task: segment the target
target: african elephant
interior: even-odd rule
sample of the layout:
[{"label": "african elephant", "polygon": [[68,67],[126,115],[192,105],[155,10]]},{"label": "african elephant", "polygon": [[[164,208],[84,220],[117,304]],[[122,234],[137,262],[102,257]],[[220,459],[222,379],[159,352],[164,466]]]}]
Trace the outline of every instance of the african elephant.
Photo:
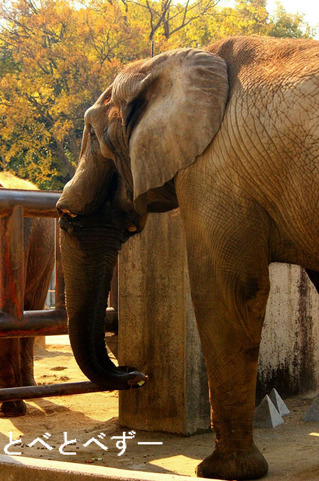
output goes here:
[{"label": "african elephant", "polygon": [[[54,264],[54,223],[53,219],[37,218],[24,218],[24,251],[25,281],[24,310],[39,310],[44,308],[45,301]],[[0,388],[22,386],[35,385],[33,366],[33,358],[34,338],[30,337],[23,338],[0,339]],[[30,182],[20,179],[6,172],[0,172],[0,187],[5,188],[31,190],[38,188]],[[10,401],[2,403],[1,412],[3,416],[9,417],[25,415],[27,405],[22,401]]]},{"label": "african elephant", "polygon": [[177,49],[128,65],[86,113],[81,153],[75,177],[66,185],[58,205],[62,230],[61,239],[71,343],[78,362],[84,373],[94,381],[110,388],[126,388],[143,382],[143,376],[136,371],[125,373],[111,364],[104,349],[103,315],[113,267],[119,247],[131,236],[141,231],[149,212],[162,212],[179,206],[185,232],[192,298],[209,378],[216,444],[215,452],[198,465],[197,474],[204,477],[235,479],[256,479],[267,473],[267,462],[253,442],[252,420],[254,415],[257,362],[262,328],[269,289],[269,264],[275,261],[305,266],[314,282],[318,281],[319,263],[319,218],[317,209],[319,186],[319,45],[318,41],[246,37],[236,37],[219,41],[206,49]]}]

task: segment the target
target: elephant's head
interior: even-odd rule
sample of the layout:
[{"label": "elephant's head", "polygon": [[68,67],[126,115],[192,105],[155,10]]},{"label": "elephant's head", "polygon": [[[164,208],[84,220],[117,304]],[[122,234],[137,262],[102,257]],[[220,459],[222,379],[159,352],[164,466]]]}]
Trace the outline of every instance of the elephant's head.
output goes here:
[{"label": "elephant's head", "polygon": [[141,231],[145,223],[147,212],[165,210],[177,206],[172,180],[177,172],[193,163],[209,144],[218,130],[223,116],[228,93],[228,83],[226,65],[222,59],[204,50],[192,49],[169,51],[149,60],[138,62],[127,67],[86,113],[80,160],[74,177],[65,187],[57,206],[60,212],[62,232],[61,243],[71,344],[78,363],[85,374],[95,382],[116,388],[124,388],[137,383],[143,379],[139,372],[125,373],[114,366],[108,358],[104,341],[104,312],[113,269],[121,244],[134,234]]}]

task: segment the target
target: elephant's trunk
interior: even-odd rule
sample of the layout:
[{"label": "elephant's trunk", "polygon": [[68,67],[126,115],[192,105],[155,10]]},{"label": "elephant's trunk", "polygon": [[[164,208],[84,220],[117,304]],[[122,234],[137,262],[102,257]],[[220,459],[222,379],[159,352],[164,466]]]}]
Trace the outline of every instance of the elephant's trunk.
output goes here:
[{"label": "elephant's trunk", "polygon": [[145,379],[144,375],[135,371],[127,372],[123,369],[116,367],[109,358],[106,348],[104,326],[105,312],[112,274],[122,240],[121,232],[115,228],[105,214],[100,214],[95,216],[71,218],[64,216],[61,220],[61,248],[66,290],[66,302],[68,317],[70,342],[77,362],[82,371],[89,379],[107,389],[125,389],[143,384]]}]

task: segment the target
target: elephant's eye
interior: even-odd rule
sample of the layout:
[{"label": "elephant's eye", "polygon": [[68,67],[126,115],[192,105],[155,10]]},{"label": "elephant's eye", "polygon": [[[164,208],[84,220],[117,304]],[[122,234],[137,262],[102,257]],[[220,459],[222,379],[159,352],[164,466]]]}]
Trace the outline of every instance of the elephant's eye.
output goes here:
[{"label": "elephant's eye", "polygon": [[90,126],[90,133],[91,137],[95,137],[96,133],[95,135],[95,131],[93,127],[94,126]]}]

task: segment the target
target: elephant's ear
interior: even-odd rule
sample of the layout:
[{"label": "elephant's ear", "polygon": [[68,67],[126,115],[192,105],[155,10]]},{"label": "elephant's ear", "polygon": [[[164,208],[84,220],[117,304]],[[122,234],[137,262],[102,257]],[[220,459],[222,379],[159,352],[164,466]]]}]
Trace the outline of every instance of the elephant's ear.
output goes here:
[{"label": "elephant's ear", "polygon": [[223,59],[207,51],[198,49],[179,49],[164,53],[143,63],[139,62],[136,67],[132,67],[118,77],[114,85],[114,92],[127,101],[122,110],[129,139],[129,150],[134,190],[134,200],[151,189],[161,186],[174,177],[177,172],[193,163],[198,155],[202,153],[213,139],[221,124],[228,95],[228,81],[227,68]]}]

